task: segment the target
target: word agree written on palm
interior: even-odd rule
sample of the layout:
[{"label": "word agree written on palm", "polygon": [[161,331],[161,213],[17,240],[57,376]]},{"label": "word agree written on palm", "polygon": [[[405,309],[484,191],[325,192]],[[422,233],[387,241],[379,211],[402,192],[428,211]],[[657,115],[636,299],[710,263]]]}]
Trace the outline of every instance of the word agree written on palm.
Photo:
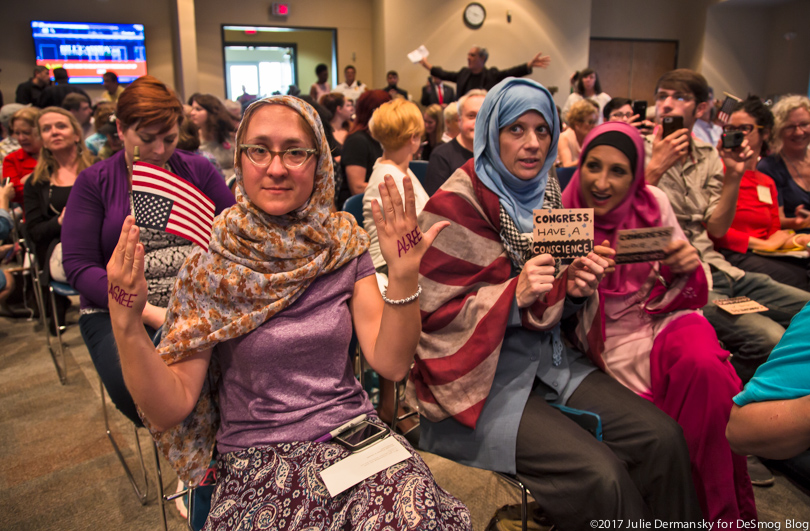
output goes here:
[{"label": "word agree written on palm", "polygon": [[422,257],[441,231],[448,226],[449,222],[440,222],[433,225],[423,234],[418,227],[413,185],[409,177],[403,177],[404,201],[397,188],[394,180],[390,175],[386,175],[383,183],[379,185],[382,207],[377,200],[372,202],[372,214],[377,230],[380,249],[389,269],[389,273],[417,273]]}]

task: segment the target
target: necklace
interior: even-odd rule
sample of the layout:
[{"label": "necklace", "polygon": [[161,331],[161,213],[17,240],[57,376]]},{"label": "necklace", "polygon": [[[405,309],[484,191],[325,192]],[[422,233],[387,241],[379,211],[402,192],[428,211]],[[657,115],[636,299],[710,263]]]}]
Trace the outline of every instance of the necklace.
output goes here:
[{"label": "necklace", "polygon": [[[808,186],[807,177],[810,177],[810,175],[806,176],[802,174],[797,166],[793,161],[783,154],[782,157],[793,171],[793,177],[796,182],[805,190],[810,190],[810,186]],[[803,164],[807,156],[806,155],[802,157],[799,162]]]}]

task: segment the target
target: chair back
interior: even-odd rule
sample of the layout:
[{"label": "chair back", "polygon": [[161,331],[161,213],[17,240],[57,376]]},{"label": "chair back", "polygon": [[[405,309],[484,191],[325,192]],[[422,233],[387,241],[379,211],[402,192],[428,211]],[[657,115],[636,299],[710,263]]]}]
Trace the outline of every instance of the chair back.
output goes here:
[{"label": "chair back", "polygon": [[566,187],[572,178],[574,173],[577,168],[575,165],[570,167],[561,167],[556,169],[556,173],[560,186],[561,190],[565,190]]},{"label": "chair back", "polygon": [[409,163],[409,168],[417,178],[424,188],[427,169],[428,161],[414,160]]},{"label": "chair back", "polygon": [[342,210],[348,212],[354,216],[358,224],[362,227],[364,226],[363,205],[363,198],[364,194],[357,194],[348,198],[345,202]]}]

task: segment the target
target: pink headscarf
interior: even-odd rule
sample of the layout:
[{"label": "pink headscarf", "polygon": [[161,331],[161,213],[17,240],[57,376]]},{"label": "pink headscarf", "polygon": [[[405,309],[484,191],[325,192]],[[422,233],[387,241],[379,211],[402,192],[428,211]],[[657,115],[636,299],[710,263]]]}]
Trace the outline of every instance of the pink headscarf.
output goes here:
[{"label": "pink headscarf", "polygon": [[[660,226],[661,220],[659,205],[653,194],[647,188],[644,169],[645,153],[643,141],[636,128],[623,122],[607,122],[592,129],[584,141],[577,169],[562,195],[563,206],[567,208],[588,208],[581,189],[580,172],[588,152],[592,148],[595,140],[609,132],[617,132],[627,136],[635,147],[635,157],[634,180],[624,199],[612,210],[606,214],[595,217],[595,244],[599,245],[605,240],[609,241],[611,247],[615,248],[618,230]],[[599,286],[600,293],[607,295],[625,295],[636,292],[647,279],[650,269],[650,264],[646,263],[616,265],[616,271],[605,276]],[[610,145],[627,154],[623,148],[603,138],[596,145]],[[633,157],[627,156],[631,163]]]}]

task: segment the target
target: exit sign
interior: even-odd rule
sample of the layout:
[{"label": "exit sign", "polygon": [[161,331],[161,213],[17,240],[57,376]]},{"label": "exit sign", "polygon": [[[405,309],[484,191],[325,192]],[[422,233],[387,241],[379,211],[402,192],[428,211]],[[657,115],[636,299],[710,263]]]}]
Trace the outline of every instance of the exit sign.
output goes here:
[{"label": "exit sign", "polygon": [[285,2],[274,2],[272,5],[272,16],[289,16],[289,3]]}]

